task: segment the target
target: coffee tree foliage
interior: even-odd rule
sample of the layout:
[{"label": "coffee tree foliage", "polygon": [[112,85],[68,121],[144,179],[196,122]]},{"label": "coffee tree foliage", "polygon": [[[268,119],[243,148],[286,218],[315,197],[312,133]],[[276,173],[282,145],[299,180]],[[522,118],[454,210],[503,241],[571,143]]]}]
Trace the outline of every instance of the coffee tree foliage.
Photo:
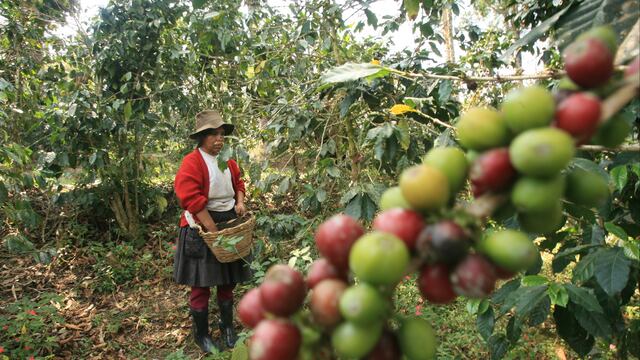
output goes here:
[{"label": "coffee tree foliage", "polygon": [[[238,159],[251,183],[249,196],[265,206],[257,210],[268,216],[267,205],[275,205],[274,213],[293,213],[316,222],[338,210],[365,220],[373,219],[381,191],[393,183],[401,169],[415,163],[433,146],[456,144],[451,127],[464,107],[497,104],[516,83],[505,81],[476,81],[470,77],[521,71],[523,53],[530,53],[551,72],[563,68],[558,51],[581,30],[603,23],[613,24],[622,42],[639,16],[633,2],[620,0],[550,1],[415,1],[421,12],[407,12],[399,1],[400,16],[376,15],[365,1],[310,0],[290,3],[283,10],[260,1],[111,0],[89,27],[68,38],[55,32],[78,7],[75,1],[2,1],[0,31],[0,208],[7,231],[1,231],[4,245],[15,252],[44,250],[53,240],[44,210],[73,208],[74,220],[90,230],[75,237],[81,243],[89,237],[119,237],[138,245],[144,244],[147,225],[178,214],[170,189],[172,175],[182,156],[192,148],[185,139],[192,127],[194,114],[205,108],[218,108],[238,129],[221,155]],[[556,234],[544,234],[539,247],[551,256],[554,273],[572,269],[570,280],[541,277],[540,266],[505,284],[492,298],[470,304],[477,315],[478,330],[497,359],[519,340],[521,330],[553,317],[559,335],[580,355],[588,354],[596,340],[617,344],[620,354],[637,353],[638,323],[625,320],[625,310],[638,283],[638,260],[640,163],[636,152],[581,152],[573,165],[601,174],[611,184],[611,201],[596,210],[567,205],[569,225]],[[391,37],[410,16],[417,46],[392,54],[387,43],[359,36],[366,27]],[[636,100],[624,110],[636,123],[632,136],[637,143],[638,104]],[[500,27],[478,26],[480,17],[500,18]],[[447,15],[455,19],[449,40],[443,30]],[[494,226],[518,227],[517,220],[511,217]],[[456,43],[455,55],[443,51],[448,40]],[[398,104],[410,106],[411,112],[388,111]],[[507,321],[506,332],[493,331],[499,321]],[[539,82],[552,89],[557,82],[549,77]],[[354,12],[364,20],[344,20]],[[460,79],[440,78],[431,75],[454,75]]]}]

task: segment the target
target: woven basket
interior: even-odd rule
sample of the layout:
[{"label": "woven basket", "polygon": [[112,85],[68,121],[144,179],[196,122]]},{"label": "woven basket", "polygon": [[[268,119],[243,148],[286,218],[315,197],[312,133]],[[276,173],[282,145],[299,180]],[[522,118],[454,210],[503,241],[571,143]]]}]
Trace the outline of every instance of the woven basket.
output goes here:
[{"label": "woven basket", "polygon": [[[219,262],[224,263],[232,262],[248,256],[251,251],[253,243],[253,230],[255,226],[255,217],[248,213],[242,217],[234,219],[226,223],[221,223],[217,225],[220,227],[225,227],[221,230],[214,233],[199,231],[200,235]],[[222,247],[216,245],[216,241],[219,236],[232,237],[242,236],[242,238],[235,246],[235,251],[229,251]]]}]

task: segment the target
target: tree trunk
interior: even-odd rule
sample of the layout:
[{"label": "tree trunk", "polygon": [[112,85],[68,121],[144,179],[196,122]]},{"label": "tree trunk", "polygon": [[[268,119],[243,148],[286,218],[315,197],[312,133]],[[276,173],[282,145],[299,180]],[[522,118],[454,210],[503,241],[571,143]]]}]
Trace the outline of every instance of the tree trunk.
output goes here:
[{"label": "tree trunk", "polygon": [[452,13],[451,7],[452,6],[448,5],[443,8],[442,19],[443,36],[445,40],[445,44],[446,60],[451,63],[455,62],[455,57],[453,39]]}]

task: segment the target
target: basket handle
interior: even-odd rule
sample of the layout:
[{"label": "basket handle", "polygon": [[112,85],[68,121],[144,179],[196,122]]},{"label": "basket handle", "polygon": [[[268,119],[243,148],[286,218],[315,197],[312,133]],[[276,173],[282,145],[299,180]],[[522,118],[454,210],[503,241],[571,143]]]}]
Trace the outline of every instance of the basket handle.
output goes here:
[{"label": "basket handle", "polygon": [[197,229],[198,231],[201,235],[205,233],[202,228],[199,224],[195,222],[195,219],[194,219],[192,214],[187,210],[185,210],[184,213],[186,219],[188,223],[190,228]]}]

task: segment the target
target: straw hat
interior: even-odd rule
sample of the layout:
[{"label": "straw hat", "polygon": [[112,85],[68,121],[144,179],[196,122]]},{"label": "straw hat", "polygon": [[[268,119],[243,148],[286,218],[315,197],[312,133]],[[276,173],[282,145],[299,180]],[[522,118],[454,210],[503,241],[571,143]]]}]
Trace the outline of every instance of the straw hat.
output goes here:
[{"label": "straw hat", "polygon": [[225,135],[228,135],[232,133],[234,129],[234,125],[227,123],[225,123],[220,114],[220,113],[214,110],[204,110],[195,115],[195,131],[188,136],[192,139],[195,139],[200,132],[210,129],[215,129],[221,127],[225,130]]}]

